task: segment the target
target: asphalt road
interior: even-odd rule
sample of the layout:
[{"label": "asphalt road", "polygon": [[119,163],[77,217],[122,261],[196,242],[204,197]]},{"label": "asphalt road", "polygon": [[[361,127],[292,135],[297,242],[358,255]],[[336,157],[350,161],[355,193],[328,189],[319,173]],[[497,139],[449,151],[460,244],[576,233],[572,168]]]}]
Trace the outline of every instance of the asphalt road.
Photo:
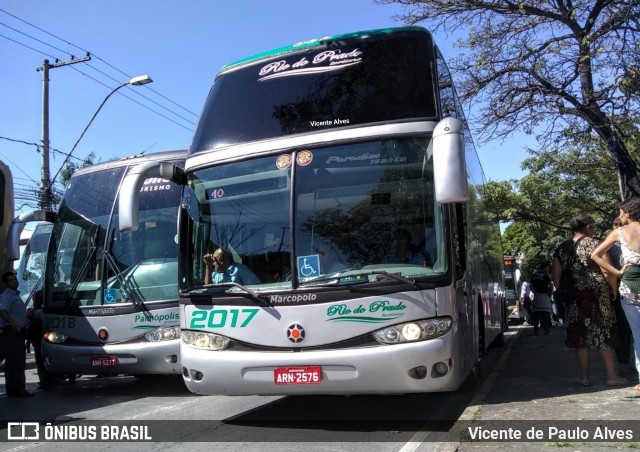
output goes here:
[{"label": "asphalt road", "polygon": [[[444,439],[502,355],[502,348],[490,348],[483,362],[483,376],[463,389],[450,393],[416,394],[393,396],[297,396],[293,397],[237,396],[196,396],[187,390],[180,376],[139,379],[132,377],[80,377],[74,385],[59,386],[57,390],[45,392],[38,389],[35,369],[27,371],[28,388],[36,393],[34,397],[23,399],[0,398],[0,411],[3,422],[0,439],[7,440],[7,422],[39,422],[39,440],[1,442],[0,450],[89,450],[96,451],[157,450],[169,447],[173,450],[204,451],[233,451],[264,450],[268,441],[270,450],[277,447],[280,451],[299,450],[406,451],[416,450],[423,443],[436,443]],[[58,442],[47,440],[56,436],[67,438],[71,435],[100,439],[103,432],[110,438],[135,439],[136,435],[153,439],[136,442]],[[25,424],[27,431],[35,427]],[[507,332],[506,341],[513,336]]]}]

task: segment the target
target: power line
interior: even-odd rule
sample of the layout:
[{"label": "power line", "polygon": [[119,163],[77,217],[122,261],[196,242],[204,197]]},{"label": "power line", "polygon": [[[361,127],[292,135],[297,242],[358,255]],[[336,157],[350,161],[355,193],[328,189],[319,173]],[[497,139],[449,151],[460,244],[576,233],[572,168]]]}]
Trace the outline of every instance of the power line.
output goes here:
[{"label": "power line", "polygon": [[[144,98],[150,102],[169,112],[190,123],[194,126],[197,124],[193,121],[188,119],[175,112],[153,100],[143,94],[138,90],[131,90],[138,95]],[[114,78],[92,65],[87,62],[87,66],[93,69],[107,77],[117,83],[120,83],[120,81]]]},{"label": "power line", "polygon": [[[187,127],[168,117],[146,105],[143,104],[121,92],[117,92],[116,94],[123,96],[129,100],[139,105],[160,116],[189,131],[193,131],[194,130]],[[85,76],[91,79],[109,89],[113,89],[106,84],[87,74],[81,70],[76,67],[72,66],[71,65],[71,69],[75,70]],[[131,89],[129,86],[125,88]]]},{"label": "power line", "polygon": [[[46,34],[88,54],[90,53],[93,57],[110,67],[114,70],[124,75],[128,78],[132,78],[130,75],[120,69],[109,63],[105,60],[91,52],[56,35],[10,13],[0,8],[0,11]],[[185,107],[170,99],[153,89],[149,87],[146,88],[176,106],[192,115],[196,118],[199,116]],[[31,36],[25,33],[3,24],[2,24],[13,30],[14,30],[37,41],[49,46],[59,51],[72,56],[72,54]],[[173,114],[195,125],[195,123],[185,118],[154,101],[150,101],[160,106]],[[117,81],[109,76],[112,80]],[[143,97],[150,100],[144,96]],[[13,40],[11,41],[18,42]],[[23,45],[22,43],[18,43]],[[105,75],[105,73],[101,72]]]},{"label": "power line", "polygon": [[35,40],[35,41],[50,47],[63,53],[66,53],[71,56],[71,54],[48,43],[34,37],[25,33],[6,24],[0,22],[0,26],[1,25],[11,30],[29,38]]},{"label": "power line", "polygon": [[6,36],[0,33],[0,37],[4,38],[15,43],[25,47],[36,52],[56,60],[56,57],[34,48]]},{"label": "power line", "polygon": [[[157,111],[150,107],[139,102],[124,94],[119,92],[120,95],[165,119],[183,128],[188,131],[193,132],[193,129],[186,126]],[[58,60],[55,56],[51,55],[15,40],[4,35],[0,34],[0,38],[4,38],[15,43],[41,54],[53,59]],[[139,95],[173,114],[181,119],[186,121],[195,127],[195,122],[188,119],[152,100],[146,96],[139,93],[136,93]],[[110,88],[107,84],[74,67],[70,67],[82,75],[105,87]],[[97,71],[114,80],[115,79],[100,71]],[[95,70],[97,68],[91,67]]]},{"label": "power line", "polygon": [[1,155],[17,169],[28,178],[37,184],[38,182],[33,179],[18,165],[14,162],[8,157],[3,153],[0,150],[0,155]]},{"label": "power line", "polygon": [[[8,137],[0,136],[0,139],[10,141],[27,145],[35,146],[37,148],[36,152],[40,153],[41,151],[41,145],[37,143],[24,141],[24,140],[10,138]],[[51,148],[50,146],[50,151],[51,151],[55,154],[67,155],[66,154],[66,153],[56,148]],[[85,161],[81,158],[75,157],[70,157],[77,161],[81,162]]]},{"label": "power line", "polygon": [[[148,106],[141,103],[122,93],[118,93],[126,98],[165,119],[193,133],[193,128],[188,127],[172,119]],[[193,126],[196,126],[195,122],[188,119],[140,93],[136,93],[150,102],[160,107],[181,119],[187,122]],[[55,56],[51,55],[20,42],[1,34],[0,33],[0,38],[4,38],[15,43],[53,59],[58,60]],[[82,75],[110,89],[110,88],[107,84],[74,67],[70,67]],[[91,65],[87,65],[98,72],[115,81],[116,79],[103,72]],[[161,95],[164,99],[170,100]],[[180,107],[187,111],[184,107]],[[156,91],[152,90],[153,92],[157,93]]]}]

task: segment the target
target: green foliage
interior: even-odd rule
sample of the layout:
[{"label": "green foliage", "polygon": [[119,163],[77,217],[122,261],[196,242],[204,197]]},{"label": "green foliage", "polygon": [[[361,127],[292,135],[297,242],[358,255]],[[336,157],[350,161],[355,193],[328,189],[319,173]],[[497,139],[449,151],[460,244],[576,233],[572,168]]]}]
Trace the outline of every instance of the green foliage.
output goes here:
[{"label": "green foliage", "polygon": [[[606,168],[611,168],[611,161],[621,180],[620,187],[625,196],[640,196],[640,182],[636,161],[631,158],[630,141],[624,131],[637,134],[640,120],[640,32],[637,19],[640,15],[640,2],[633,0],[606,1],[602,0],[575,0],[571,2],[548,2],[537,0],[501,1],[451,0],[375,0],[379,3],[399,3],[405,6],[402,15],[396,18],[408,24],[422,24],[436,32],[468,34],[456,42],[459,52],[448,61],[462,101],[473,102],[471,122],[483,141],[507,137],[514,132],[537,133],[541,150],[560,148],[559,144],[580,130],[605,148],[612,158]],[[567,177],[572,190],[582,190],[584,179]],[[567,202],[592,194],[588,192],[581,196],[569,191]],[[559,186],[553,201],[565,202]],[[534,190],[526,184],[538,184],[540,180],[523,181],[523,189]],[[599,202],[602,188],[595,184],[593,188]],[[583,153],[578,151],[581,165]],[[600,173],[605,180],[608,173]],[[531,199],[537,203],[545,199]]]},{"label": "green foliage", "polygon": [[[554,250],[560,243],[570,237],[569,220],[580,212],[591,215],[596,222],[596,238],[602,238],[610,231],[612,222],[618,213],[617,204],[619,200],[618,182],[614,165],[610,156],[599,140],[579,130],[567,129],[563,135],[563,140],[558,142],[558,147],[542,151],[530,151],[531,157],[523,162],[523,168],[530,172],[520,180],[489,182],[485,188],[491,214],[502,222],[512,222],[504,231],[502,243],[505,254],[526,256],[521,268],[527,276],[544,261],[551,262]],[[629,148],[633,159],[640,158],[640,149],[634,134],[629,134]]]},{"label": "green foliage", "polygon": [[567,223],[577,213],[588,213],[597,221],[596,237],[603,238],[616,214],[621,191],[626,197],[640,195],[640,181],[637,168],[640,138],[640,32],[637,19],[640,15],[640,3],[636,0],[575,0],[571,2],[548,2],[537,0],[501,1],[451,0],[375,0],[380,3],[399,3],[405,7],[399,19],[408,24],[422,24],[434,31],[449,33],[451,29],[463,36],[456,42],[459,52],[448,61],[462,101],[473,102],[471,122],[483,141],[508,137],[513,131],[537,134],[538,147],[522,165],[530,173],[520,180],[490,182],[484,189],[491,216],[503,222],[510,222],[503,237],[504,254],[526,255],[524,267],[527,272],[543,261],[550,261],[556,246],[571,235]]},{"label": "green foliage", "polygon": [[65,187],[73,174],[77,169],[82,168],[93,165],[94,163],[95,154],[92,152],[86,156],[80,165],[78,165],[70,161],[67,162],[64,168],[61,173],[61,179],[62,183]]}]

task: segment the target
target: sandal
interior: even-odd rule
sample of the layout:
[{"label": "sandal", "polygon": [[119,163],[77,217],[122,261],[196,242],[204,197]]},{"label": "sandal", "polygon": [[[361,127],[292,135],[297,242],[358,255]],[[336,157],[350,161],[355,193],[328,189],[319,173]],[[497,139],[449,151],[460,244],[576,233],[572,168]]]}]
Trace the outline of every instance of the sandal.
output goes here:
[{"label": "sandal", "polygon": [[635,392],[636,392],[640,394],[640,384],[636,385],[634,388]]},{"label": "sandal", "polygon": [[583,386],[590,386],[591,382],[587,379],[576,379],[575,378],[574,383]]},{"label": "sandal", "polygon": [[607,379],[607,385],[610,386],[621,386],[630,384],[630,381],[624,378],[618,376],[618,377],[613,378],[611,379]]}]

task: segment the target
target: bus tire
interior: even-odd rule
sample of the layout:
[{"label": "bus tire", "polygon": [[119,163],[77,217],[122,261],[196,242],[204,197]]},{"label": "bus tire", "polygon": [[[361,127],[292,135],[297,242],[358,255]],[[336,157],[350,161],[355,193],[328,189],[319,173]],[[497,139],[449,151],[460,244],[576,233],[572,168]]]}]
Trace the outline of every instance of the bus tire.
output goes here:
[{"label": "bus tire", "polygon": [[478,387],[482,376],[482,370],[481,359],[475,363],[475,364],[471,371],[465,380],[464,380],[459,389],[463,392],[475,391]]},{"label": "bus tire", "polygon": [[505,344],[505,340],[504,331],[502,331],[495,339],[492,345],[496,347],[503,347]]}]

